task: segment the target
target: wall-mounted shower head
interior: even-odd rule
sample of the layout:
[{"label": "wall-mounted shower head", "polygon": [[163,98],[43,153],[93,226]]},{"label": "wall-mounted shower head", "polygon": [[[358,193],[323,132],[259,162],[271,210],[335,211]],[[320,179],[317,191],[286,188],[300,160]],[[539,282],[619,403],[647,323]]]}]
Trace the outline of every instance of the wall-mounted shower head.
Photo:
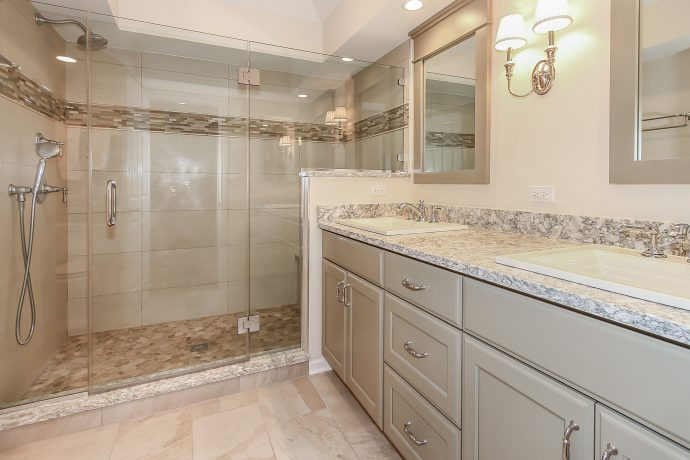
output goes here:
[{"label": "wall-mounted shower head", "polygon": [[89,37],[92,50],[99,50],[105,48],[109,41],[103,36],[93,32],[89,33],[85,25],[78,21],[70,19],[59,20],[47,18],[39,13],[35,13],[35,21],[38,26],[42,26],[44,23],[57,25],[68,24],[76,25],[84,31],[84,34],[78,37],[77,41],[78,47],[85,49],[87,42],[87,36]]},{"label": "wall-mounted shower head", "polygon": [[50,159],[63,156],[62,149],[64,142],[48,139],[40,132],[36,134],[35,141],[35,149],[38,156],[43,159]]}]

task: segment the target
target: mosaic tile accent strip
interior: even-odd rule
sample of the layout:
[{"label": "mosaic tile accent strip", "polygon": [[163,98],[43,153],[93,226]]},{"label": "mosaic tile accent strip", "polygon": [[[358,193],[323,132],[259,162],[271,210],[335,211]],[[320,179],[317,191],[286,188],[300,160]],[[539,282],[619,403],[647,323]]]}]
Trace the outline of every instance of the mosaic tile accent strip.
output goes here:
[{"label": "mosaic tile accent strip", "polygon": [[475,134],[467,134],[444,132],[427,132],[426,134],[425,143],[427,147],[447,147],[464,148],[468,149],[475,148]]},{"label": "mosaic tile accent strip", "polygon": [[381,134],[391,131],[407,127],[409,122],[409,104],[404,104],[397,107],[360,121],[356,122],[354,128],[354,139],[360,139]]},{"label": "mosaic tile accent strip", "polygon": [[10,69],[0,66],[0,95],[4,96],[11,100],[20,104],[57,122],[64,123],[66,119],[64,100],[43,86],[29,78],[20,71]]},{"label": "mosaic tile accent strip", "polygon": [[[289,135],[295,139],[317,142],[334,142],[336,138],[333,129],[329,126],[310,123],[288,122],[270,120],[252,119],[248,122],[246,117],[222,116],[122,106],[92,105],[92,126],[99,128],[146,130],[156,132],[205,135],[245,136],[248,129],[251,138],[279,138],[284,135]],[[87,105],[82,103],[68,103],[66,109],[68,125],[84,127],[87,125]]]},{"label": "mosaic tile accent strip", "polygon": [[[237,357],[245,353],[247,336],[237,334],[237,319],[246,313],[237,313],[190,320],[164,323],[136,328],[100,332],[93,335],[93,383],[97,388],[113,384],[132,383],[143,376],[149,379],[167,374]],[[56,352],[22,398],[26,402],[85,390],[88,384],[87,366],[88,354],[88,336],[82,335],[68,338]],[[300,347],[300,308],[296,305],[256,310],[260,317],[260,332],[250,334],[251,354]]]},{"label": "mosaic tile accent strip", "polygon": [[[647,227],[659,227],[660,233],[659,241],[662,249],[669,255],[687,255],[689,251],[688,245],[671,236],[670,232],[675,223],[656,221],[622,219],[603,217],[580,216],[561,214],[445,205],[438,205],[440,209],[438,216],[441,221],[465,224],[471,227],[516,234],[534,235],[548,238],[614,246],[641,250],[645,249],[645,242],[634,236],[622,234],[619,230],[622,225],[633,225]],[[395,216],[402,215],[397,203],[344,205],[332,207],[318,207],[318,219],[330,221],[337,219],[366,217]]]}]

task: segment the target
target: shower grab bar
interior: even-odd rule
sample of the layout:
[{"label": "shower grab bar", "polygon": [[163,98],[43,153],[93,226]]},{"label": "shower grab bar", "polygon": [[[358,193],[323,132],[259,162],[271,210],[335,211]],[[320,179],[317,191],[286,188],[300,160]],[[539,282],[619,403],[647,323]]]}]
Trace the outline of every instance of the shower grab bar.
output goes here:
[{"label": "shower grab bar", "polygon": [[0,67],[6,68],[11,70],[20,71],[21,67],[6,57],[4,55],[0,54]]},{"label": "shower grab bar", "polygon": [[112,180],[108,180],[106,187],[106,223],[108,227],[116,226],[117,216],[117,186],[116,181]]},{"label": "shower grab bar", "polygon": [[680,124],[651,128],[643,128],[642,132],[653,131],[671,129],[687,127],[690,123],[690,112],[689,112],[672,115],[669,115],[642,119],[642,122],[654,121],[658,120],[679,118],[683,118],[684,122]]}]

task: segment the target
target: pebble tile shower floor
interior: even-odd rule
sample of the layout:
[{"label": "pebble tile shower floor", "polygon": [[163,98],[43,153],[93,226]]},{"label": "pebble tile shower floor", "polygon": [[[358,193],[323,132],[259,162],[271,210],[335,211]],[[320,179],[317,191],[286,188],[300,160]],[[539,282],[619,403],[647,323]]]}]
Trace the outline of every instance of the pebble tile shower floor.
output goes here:
[{"label": "pebble tile shower floor", "polygon": [[[189,320],[164,323],[134,328],[94,333],[93,338],[93,386],[129,383],[141,377],[155,375],[163,376],[172,372],[245,355],[247,335],[237,333],[237,320],[246,313],[236,313]],[[21,399],[28,401],[64,394],[88,388],[88,337],[84,335],[68,338],[56,352]],[[260,315],[260,331],[250,334],[250,350],[252,354],[300,347],[300,308],[296,305],[284,306],[258,310],[251,313]]]}]

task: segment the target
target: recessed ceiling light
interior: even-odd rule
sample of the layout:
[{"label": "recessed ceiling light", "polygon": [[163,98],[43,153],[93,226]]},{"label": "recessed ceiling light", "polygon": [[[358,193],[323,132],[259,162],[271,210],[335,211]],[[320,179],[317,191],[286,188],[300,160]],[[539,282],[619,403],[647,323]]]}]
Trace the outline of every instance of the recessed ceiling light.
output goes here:
[{"label": "recessed ceiling light", "polygon": [[59,55],[55,57],[57,58],[56,59],[62,62],[69,63],[76,63],[77,61],[77,60],[73,58],[68,56],[63,56]]},{"label": "recessed ceiling light", "polygon": [[178,102],[179,105],[185,105],[188,103],[184,102]]},{"label": "recessed ceiling light", "polygon": [[424,5],[422,1],[420,0],[407,0],[403,5],[404,8],[409,11],[415,11],[421,9]]},{"label": "recessed ceiling light", "polygon": [[351,62],[355,59],[347,57],[342,57],[341,60],[345,62]]},{"label": "recessed ceiling light", "polygon": [[306,98],[309,96],[306,94],[299,94],[298,97],[301,98]]}]

